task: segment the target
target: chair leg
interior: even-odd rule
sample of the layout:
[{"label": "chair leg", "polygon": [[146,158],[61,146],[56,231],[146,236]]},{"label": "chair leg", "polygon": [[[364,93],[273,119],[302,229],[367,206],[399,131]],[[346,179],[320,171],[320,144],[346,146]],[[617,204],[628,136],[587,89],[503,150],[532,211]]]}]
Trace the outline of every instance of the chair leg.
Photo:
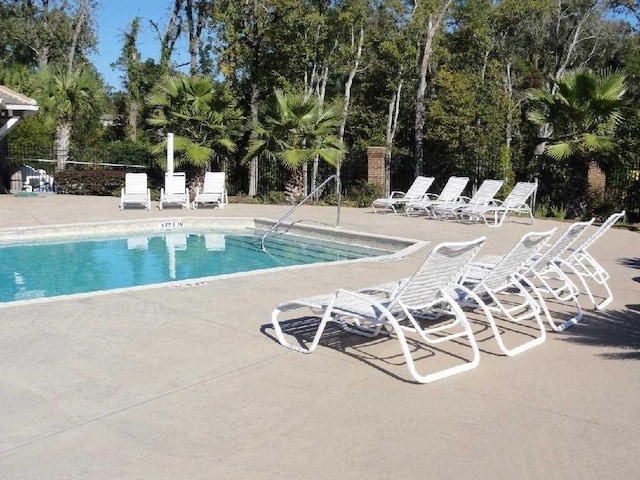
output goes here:
[{"label": "chair leg", "polygon": [[[507,356],[515,356],[534,347],[543,343],[546,339],[546,331],[540,313],[540,308],[537,302],[527,290],[520,285],[517,285],[520,295],[524,297],[524,303],[518,306],[518,309],[524,311],[528,308],[532,311],[529,315],[523,314],[515,318],[499,299],[497,295],[492,292],[488,292],[488,295],[496,306],[492,307],[489,305],[475,293],[469,290],[464,286],[463,289],[481,309],[485,315],[500,349]],[[510,321],[515,323],[534,318],[540,335],[524,343],[513,348],[507,348],[502,338],[502,335],[496,323],[492,310],[498,311]],[[541,297],[540,301],[545,301]]]},{"label": "chair leg", "polygon": [[[583,312],[578,297],[579,291],[575,285],[559,267],[553,265],[549,270],[543,273],[532,271],[533,276],[542,283],[542,287],[535,286],[532,280],[528,279],[535,290],[540,294],[544,292],[549,294],[560,301],[571,301],[576,304],[577,312],[575,316],[561,324],[557,324],[553,319],[544,301],[541,306],[549,324],[554,331],[558,332],[563,331],[581,321],[583,317]],[[553,288],[545,277],[551,270],[557,274],[559,279],[562,283],[561,287]]]},{"label": "chair leg", "polygon": [[445,300],[451,307],[452,312],[458,321],[454,323],[460,323],[463,329],[460,333],[450,335],[448,339],[467,337],[472,350],[472,359],[465,363],[457,365],[426,375],[422,375],[417,371],[413,357],[410,350],[404,330],[394,316],[387,311],[382,313],[391,327],[400,344],[402,353],[410,373],[415,381],[422,384],[429,383],[449,377],[456,374],[471,370],[478,366],[480,359],[480,355],[478,347],[471,328],[467,320],[466,315],[459,305],[453,299],[449,298]]},{"label": "chair leg", "polygon": [[[594,307],[598,310],[603,310],[613,301],[613,293],[608,283],[609,276],[605,269],[589,254],[584,252],[565,263],[572,268],[579,277],[584,288],[584,291],[588,296]],[[606,293],[604,300],[599,303],[596,300],[592,289],[586,280],[588,279],[603,287]]]},{"label": "chair leg", "polygon": [[272,313],[272,322],[276,336],[280,344],[285,347],[302,353],[311,353],[316,349],[326,325],[331,318],[331,311],[335,297],[330,304],[330,308],[325,309],[323,316],[314,336],[314,338],[310,346],[306,348],[290,343],[286,339],[279,323],[278,317],[281,312],[307,306],[305,305],[294,303],[287,304],[275,309]]}]

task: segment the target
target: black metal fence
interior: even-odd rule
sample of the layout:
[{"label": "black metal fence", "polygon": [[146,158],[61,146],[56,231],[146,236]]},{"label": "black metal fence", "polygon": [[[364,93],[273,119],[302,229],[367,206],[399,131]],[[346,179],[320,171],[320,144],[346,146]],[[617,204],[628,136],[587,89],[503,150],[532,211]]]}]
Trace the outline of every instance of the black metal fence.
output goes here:
[{"label": "black metal fence", "polygon": [[[66,168],[92,169],[103,168],[131,171],[146,170],[161,179],[152,157],[143,147],[116,144],[108,148],[86,148],[69,150],[66,161]],[[576,170],[570,171],[553,162],[531,162],[516,166],[516,180],[529,180],[536,176],[541,184],[538,197],[551,204],[564,202],[575,188],[578,179],[586,179],[586,172]],[[617,209],[625,208],[631,221],[640,221],[640,157],[631,162],[608,169],[606,177],[605,201]],[[450,175],[468,176],[470,180],[469,194],[486,178],[503,178],[502,167],[499,160],[488,160],[477,158],[460,158],[455,164],[448,159],[429,158],[424,164],[424,174],[436,177],[432,190],[440,190]],[[0,157],[4,162],[2,183],[6,185],[12,182],[11,189],[18,189],[16,171],[25,166],[40,172],[43,178],[54,176],[58,167],[58,152],[51,147],[15,146],[9,144],[0,153]],[[260,161],[258,165],[257,195],[262,196],[284,191],[289,172],[277,162]],[[346,194],[359,183],[367,182],[367,160],[356,156],[344,158],[341,168],[342,193]],[[391,174],[392,190],[407,190],[415,177],[413,161],[409,156],[394,158]],[[248,193],[249,179],[249,166],[238,163],[226,166],[229,195]],[[336,172],[335,167],[321,161],[318,166],[317,184]],[[8,178],[9,170],[16,178]],[[312,169],[309,164],[309,183]],[[26,179],[20,178],[23,185]]]}]

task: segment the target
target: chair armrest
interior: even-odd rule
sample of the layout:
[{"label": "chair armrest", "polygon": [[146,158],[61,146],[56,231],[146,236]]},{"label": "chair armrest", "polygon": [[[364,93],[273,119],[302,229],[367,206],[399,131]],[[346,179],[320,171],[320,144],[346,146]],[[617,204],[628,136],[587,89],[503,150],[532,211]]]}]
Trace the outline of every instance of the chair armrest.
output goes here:
[{"label": "chair armrest", "polygon": [[428,193],[424,195],[423,199],[434,200],[438,199],[438,195],[433,193]]},{"label": "chair armrest", "polygon": [[404,197],[406,194],[405,192],[399,191],[392,191],[389,198],[395,198],[396,196],[396,195]]}]

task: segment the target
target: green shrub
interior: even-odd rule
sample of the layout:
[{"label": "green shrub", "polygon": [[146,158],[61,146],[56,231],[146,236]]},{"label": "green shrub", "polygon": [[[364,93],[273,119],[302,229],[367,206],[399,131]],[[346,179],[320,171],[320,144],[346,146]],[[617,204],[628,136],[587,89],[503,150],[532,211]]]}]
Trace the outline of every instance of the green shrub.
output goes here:
[{"label": "green shrub", "polygon": [[553,217],[560,220],[564,220],[567,216],[568,209],[563,205],[561,203],[560,206],[552,206],[551,208],[551,212]]},{"label": "green shrub", "polygon": [[270,191],[260,199],[262,203],[269,204],[282,204],[286,203],[286,196],[285,192],[279,191]]},{"label": "green shrub", "polygon": [[261,203],[260,199],[256,197],[251,197],[244,193],[239,193],[235,195],[230,197],[229,200],[230,203],[257,204]]},{"label": "green shrub", "polygon": [[358,207],[369,207],[376,198],[380,198],[382,195],[382,190],[378,185],[362,182],[360,182],[354,186],[350,192],[346,195],[345,202],[353,202],[354,205]]},{"label": "green shrub", "polygon": [[540,204],[535,207],[535,209],[534,216],[538,218],[546,218],[549,214],[549,207],[545,204]]},{"label": "green shrub", "polygon": [[112,196],[119,196],[120,190],[124,185],[125,171],[103,170],[64,170],[56,174],[55,179],[57,192],[62,194],[83,195]]}]

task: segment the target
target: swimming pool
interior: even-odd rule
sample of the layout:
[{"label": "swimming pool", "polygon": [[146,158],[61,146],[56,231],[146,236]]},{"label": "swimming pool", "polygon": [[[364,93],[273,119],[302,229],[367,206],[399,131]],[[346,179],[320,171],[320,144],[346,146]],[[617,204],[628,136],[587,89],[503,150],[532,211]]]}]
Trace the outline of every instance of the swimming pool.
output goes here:
[{"label": "swimming pool", "polygon": [[151,222],[128,222],[72,225],[0,231],[0,304],[48,299],[56,297],[164,285],[175,287],[189,286],[220,276],[329,262],[340,262],[393,256],[411,243],[387,237],[363,236],[354,232],[338,232],[327,228],[291,225],[266,240],[266,253],[261,250],[260,240],[269,223],[255,219],[229,222],[219,221],[169,219]]}]

